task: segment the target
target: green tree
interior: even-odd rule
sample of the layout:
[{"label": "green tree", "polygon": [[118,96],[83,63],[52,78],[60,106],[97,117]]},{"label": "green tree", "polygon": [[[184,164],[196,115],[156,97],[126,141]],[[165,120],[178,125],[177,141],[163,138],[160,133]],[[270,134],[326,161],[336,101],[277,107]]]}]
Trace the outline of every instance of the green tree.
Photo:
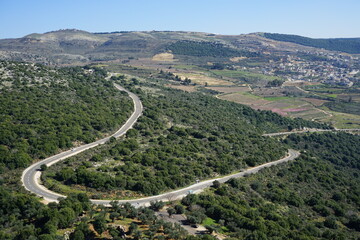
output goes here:
[{"label": "green tree", "polygon": [[95,217],[93,224],[95,230],[100,234],[101,234],[107,229],[105,217],[102,215],[97,215],[99,216]]},{"label": "green tree", "polygon": [[168,207],[167,212],[169,214],[169,218],[170,217],[177,212],[176,211],[174,208],[169,208]]},{"label": "green tree", "polygon": [[43,164],[40,166],[40,170],[43,171],[47,170],[47,168],[48,168],[46,164]]}]

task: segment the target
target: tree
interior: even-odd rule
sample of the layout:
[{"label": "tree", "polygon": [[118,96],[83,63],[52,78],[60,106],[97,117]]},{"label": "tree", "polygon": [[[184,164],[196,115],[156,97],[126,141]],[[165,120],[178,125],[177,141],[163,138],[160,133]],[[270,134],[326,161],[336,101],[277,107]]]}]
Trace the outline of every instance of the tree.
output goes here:
[{"label": "tree", "polygon": [[150,209],[155,210],[153,211],[158,211],[162,208],[164,207],[165,203],[161,201],[154,201],[156,202],[151,201],[150,204]]},{"label": "tree", "polygon": [[335,229],[339,227],[338,226],[336,222],[336,219],[335,218],[331,216],[332,217],[327,217],[324,222],[324,226],[328,227],[329,228]]},{"label": "tree", "polygon": [[40,235],[38,239],[41,240],[54,240],[54,238],[55,240],[54,235],[48,234],[43,234],[41,235]]},{"label": "tree", "polygon": [[270,80],[267,84],[267,87],[277,87],[281,86],[284,82],[284,80],[276,79],[271,81]]},{"label": "tree", "polygon": [[80,230],[75,230],[70,236],[70,240],[85,240],[85,237],[84,233]]},{"label": "tree", "polygon": [[120,215],[120,214],[116,212],[112,212],[111,214],[110,212],[109,218],[113,221],[111,222],[115,222],[115,218],[116,220]]},{"label": "tree", "polygon": [[135,231],[136,230],[138,229],[138,225],[133,222],[131,222],[128,230],[128,234],[133,234]]},{"label": "tree", "polygon": [[174,208],[169,208],[168,207],[167,212],[169,214],[169,218],[170,217],[177,212],[176,211]]},{"label": "tree", "polygon": [[106,229],[107,228],[106,223],[105,217],[102,215],[100,215],[96,217],[93,223],[94,229],[100,234],[102,234]]},{"label": "tree", "polygon": [[140,240],[142,235],[142,232],[140,230],[136,229],[135,231],[134,229],[133,235],[132,233],[133,239],[138,240]]},{"label": "tree", "polygon": [[175,208],[176,214],[183,214],[185,210],[183,206],[181,205],[175,205],[174,210]]},{"label": "tree", "polygon": [[198,200],[198,196],[194,194],[189,194],[181,200],[181,203],[186,206],[190,206],[191,204],[196,202]]},{"label": "tree", "polygon": [[217,189],[218,188],[222,185],[221,184],[218,180],[214,180],[216,181],[213,181],[213,183],[212,187]]},{"label": "tree", "polygon": [[72,222],[74,221],[75,217],[75,213],[73,209],[69,207],[64,207],[66,208],[62,208],[59,212],[58,223],[59,228],[64,228],[69,227]]},{"label": "tree", "polygon": [[46,164],[43,164],[40,166],[40,170],[43,171],[47,170],[47,168],[48,168]]},{"label": "tree", "polygon": [[214,232],[218,232],[218,230],[219,230],[217,226],[213,225],[205,225],[204,227],[206,228],[210,235],[211,234]]}]

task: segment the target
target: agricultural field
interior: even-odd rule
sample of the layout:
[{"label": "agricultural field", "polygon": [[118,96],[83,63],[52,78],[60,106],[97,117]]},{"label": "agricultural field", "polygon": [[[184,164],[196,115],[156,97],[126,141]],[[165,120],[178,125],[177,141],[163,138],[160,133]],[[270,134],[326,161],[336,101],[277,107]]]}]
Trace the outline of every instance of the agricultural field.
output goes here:
[{"label": "agricultural field", "polygon": [[279,77],[271,76],[253,72],[241,70],[211,70],[210,72],[216,76],[221,77],[230,78],[236,81],[239,81],[245,83],[252,84],[250,85],[264,86],[266,85],[268,81],[276,80],[277,79],[282,79]]},{"label": "agricultural field", "polygon": [[231,101],[242,104],[247,105],[253,108],[258,109],[259,106],[264,105],[270,103],[270,101],[268,101],[263,98],[253,95],[249,93],[240,93],[236,92],[234,93],[219,95],[218,98],[221,99]]},{"label": "agricultural field", "polygon": [[300,117],[308,120],[317,119],[321,119],[326,118],[328,114],[324,111],[316,108],[314,105],[299,98],[281,96],[275,97],[261,97],[254,95],[250,93],[238,92],[234,92],[236,93],[224,94],[217,97],[224,100],[236,102],[242,104],[247,105],[255,109],[265,110],[269,110],[277,113],[283,116]]},{"label": "agricultural field", "polygon": [[244,92],[249,92],[251,89],[247,86],[233,86],[227,87],[229,86],[225,86],[223,87],[206,87],[206,89],[210,89],[211,90],[216,91],[227,94],[227,93]]},{"label": "agricultural field", "polygon": [[182,80],[186,80],[184,79],[188,78],[192,81],[191,82],[199,85],[218,86],[224,86],[233,85],[233,83],[232,82],[209,76],[203,73],[199,72],[183,73],[185,72],[177,72],[173,74],[175,74],[179,76]]}]

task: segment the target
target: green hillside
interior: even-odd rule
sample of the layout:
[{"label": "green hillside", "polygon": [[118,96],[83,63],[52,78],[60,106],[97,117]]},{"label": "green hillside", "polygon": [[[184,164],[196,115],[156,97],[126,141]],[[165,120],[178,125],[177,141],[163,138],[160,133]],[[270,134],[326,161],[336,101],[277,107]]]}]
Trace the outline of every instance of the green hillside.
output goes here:
[{"label": "green hillside", "polygon": [[[359,239],[359,195],[359,136],[342,133],[307,134],[276,138],[264,137],[262,133],[277,132],[301,127],[318,128],[330,128],[323,124],[298,118],[286,118],[270,111],[255,110],[246,106],[218,99],[204,89],[196,92],[187,92],[170,88],[169,79],[160,76],[156,70],[120,65],[117,71],[123,73],[106,80],[107,72],[97,67],[88,66],[84,67],[51,68],[32,63],[0,61],[0,239],[8,240],[13,239],[52,240],[63,239],[65,233],[69,233],[71,239],[125,239],[153,239],[215,240],[210,232],[220,232],[230,239]],[[151,204],[150,208],[136,208],[128,204],[120,206],[113,201],[109,208],[91,205],[88,198],[131,198],[156,194],[191,184],[199,180],[214,178],[281,158],[289,148],[296,149],[302,152],[301,156],[292,162],[267,169],[241,179],[231,180],[224,184],[214,183],[213,187],[198,195],[190,195],[182,200],[169,205],[170,209],[185,213],[190,224],[200,223],[207,226],[207,234],[199,236],[190,236],[178,225],[166,222],[155,215],[154,210],[159,210],[165,204],[157,202]],[[94,141],[117,129],[131,114],[133,107],[128,95],[115,89],[112,83],[118,83],[138,95],[144,105],[144,112],[132,129],[124,136],[72,157],[43,170],[42,179],[47,187],[55,191],[62,192],[69,196],[58,203],[42,204],[39,199],[24,189],[20,181],[22,170],[32,162],[78,145]],[[219,54],[228,57],[231,52],[225,45],[193,45],[194,41],[189,44],[201,50],[195,54],[210,56],[209,52],[219,50]],[[155,32],[147,35],[136,33],[140,38],[164,34]],[[192,54],[184,47],[180,47],[179,53]],[[79,38],[91,36],[80,31]],[[205,35],[192,34],[193,38]]]},{"label": "green hillside", "polygon": [[262,132],[275,131],[280,131],[301,126],[316,127],[327,127],[325,125],[300,119],[285,118],[269,111],[257,111],[245,106],[230,102],[224,101],[199,93],[187,93],[143,82],[139,87],[130,82],[124,82],[120,83],[135,91],[142,100],[145,110],[143,115],[128,134],[125,141],[104,146],[91,153],[79,155],[63,163],[58,164],[50,168],[45,175],[51,178],[47,185],[57,192],[60,183],[75,187],[85,185],[91,197],[99,198],[103,192],[108,195],[114,191],[121,197],[128,189],[136,194],[154,195],[164,191],[181,187],[194,183],[198,179],[202,180],[220,175],[225,175],[249,166],[253,166],[281,158],[288,150],[273,139],[261,136]]},{"label": "green hillside", "polygon": [[127,96],[114,88],[111,83],[105,80],[106,74],[103,70],[95,69],[91,73],[88,69],[80,68],[70,68],[54,69],[34,64],[0,61],[1,72],[0,87],[0,170],[11,169],[28,166],[35,159],[41,159],[54,154],[61,150],[69,149],[79,143],[88,143],[114,130],[127,119],[132,109],[132,102]]},{"label": "green hillside", "polygon": [[[360,152],[357,146],[360,141],[360,137],[344,133],[333,134],[328,133],[324,134],[313,134],[301,136],[292,135],[283,141],[293,148],[304,150],[301,157],[293,162],[285,165],[273,167],[264,170],[259,173],[240,179],[231,179],[225,184],[215,184],[208,192],[198,195],[189,195],[181,201],[189,209],[188,216],[199,222],[208,217],[214,220],[210,229],[217,231],[224,232],[235,239],[358,239],[360,235],[360,227],[359,209],[360,203],[359,172],[360,166],[359,162]],[[195,210],[194,206],[198,206]]]},{"label": "green hillside", "polygon": [[319,48],[323,48],[327,50],[335,51],[339,51],[348,53],[359,54],[360,52],[360,38],[344,38],[322,39],[316,39],[305,37],[294,35],[281,34],[271,33],[263,33],[264,37],[278,41],[290,42],[306,46],[314,47]]},{"label": "green hillside", "polygon": [[242,56],[247,57],[254,57],[259,55],[248,51],[241,51],[237,49],[231,48],[219,43],[213,42],[207,42],[201,41],[203,42],[193,41],[178,41],[171,44],[166,48],[173,53],[179,55],[184,55],[200,57],[236,57]]}]

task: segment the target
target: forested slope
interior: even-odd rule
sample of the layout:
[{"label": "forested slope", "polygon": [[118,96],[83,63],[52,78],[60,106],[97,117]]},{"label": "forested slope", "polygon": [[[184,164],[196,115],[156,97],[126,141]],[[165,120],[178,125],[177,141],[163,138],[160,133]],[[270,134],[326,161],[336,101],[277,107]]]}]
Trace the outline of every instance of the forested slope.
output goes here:
[{"label": "forested slope", "polygon": [[235,57],[233,56],[240,57],[238,56],[255,57],[259,55],[254,52],[246,51],[228,47],[220,43],[212,42],[198,41],[194,41],[184,40],[182,41],[178,41],[174,43],[169,44],[166,48],[166,50],[170,50],[173,54],[180,55],[184,55],[200,57]]},{"label": "forested slope", "polygon": [[[122,80],[121,84],[139,95],[145,108],[143,116],[139,118],[133,129],[128,132],[124,141],[109,144],[89,153],[84,153],[55,166],[46,171],[44,177],[49,177],[47,186],[56,191],[60,191],[58,182],[75,187],[85,185],[89,194],[93,193],[92,198],[129,196],[127,191],[148,195],[158,194],[163,191],[185,186],[199,180],[231,173],[240,169],[279,159],[285,155],[287,151],[286,146],[271,138],[261,136],[264,131],[278,131],[301,126],[316,127],[327,127],[324,125],[299,119],[284,118],[277,114],[267,111],[257,111],[245,106],[230,102],[224,101],[199,93],[191,94],[146,83],[134,85]],[[102,192],[108,193],[105,197]]]},{"label": "forested slope", "polygon": [[314,47],[319,48],[323,48],[327,50],[336,51],[342,51],[342,52],[358,54],[360,53],[360,38],[345,38],[323,39],[316,39],[305,37],[294,35],[282,34],[264,33],[264,37],[275,40],[280,41],[290,42],[306,46]]},{"label": "forested slope", "polygon": [[[182,202],[187,207],[189,218],[197,221],[206,215],[215,219],[215,228],[219,227],[229,235],[236,238],[263,239],[276,237],[284,239],[315,239],[319,238],[350,239],[358,237],[359,213],[358,165],[359,153],[357,148],[358,137],[346,134],[330,135],[311,135],[307,137],[290,137],[282,142],[276,139],[260,136],[266,132],[282,131],[299,127],[327,128],[328,126],[299,119],[289,119],[268,111],[258,111],[235,103],[219,100],[201,93],[189,93],[167,88],[152,79],[145,80],[127,79],[122,76],[105,81],[106,72],[95,68],[73,68],[53,69],[34,64],[1,62],[0,157],[3,171],[26,166],[34,159],[48,156],[61,149],[71,147],[80,142],[88,142],[116,128],[124,122],[132,110],[132,105],[127,95],[114,89],[112,83],[116,82],[140,96],[144,106],[144,113],[137,124],[121,140],[115,140],[51,167],[42,174],[48,176],[48,186],[58,192],[60,183],[88,193],[90,197],[130,197],[153,194],[186,185],[195,181],[236,171],[245,167],[256,165],[282,157],[289,147],[306,150],[302,158],[286,166],[279,166],[242,180],[232,180],[197,197],[190,196]],[[214,239],[208,236],[188,237],[180,228],[156,219],[152,210],[144,208],[136,209],[128,205],[119,207],[115,204],[107,210],[100,207],[91,207],[85,194],[73,195],[57,204],[44,205],[27,193],[18,193],[11,190],[20,188],[9,186],[9,175],[20,173],[19,169],[1,174],[0,189],[0,239],[60,239],[66,231],[70,231],[70,239],[120,239],[125,231],[130,239],[205,239]],[[119,225],[127,226],[124,232]]]},{"label": "forested slope", "polygon": [[54,69],[28,63],[5,62],[0,63],[0,171],[7,168],[12,169],[20,167],[25,167],[35,159],[43,158],[51,155],[62,149],[67,149],[81,142],[88,143],[103,135],[114,130],[127,119],[132,110],[132,103],[127,95],[116,90],[110,82],[105,80],[106,72],[99,69],[69,68]]},{"label": "forested slope", "polygon": [[[359,166],[360,152],[358,147],[360,137],[344,133],[324,133],[299,136],[293,134],[283,141],[293,148],[304,150],[300,158],[286,165],[281,165],[264,170],[259,173],[240,179],[233,179],[222,185],[215,184],[211,190],[198,196],[190,195],[182,201],[189,209],[189,216],[193,215],[197,221],[201,221],[207,216],[216,220],[213,229],[224,231],[229,235],[239,239],[358,239],[360,235],[360,227],[359,209],[360,205]],[[190,210],[197,204],[196,213]]]}]

